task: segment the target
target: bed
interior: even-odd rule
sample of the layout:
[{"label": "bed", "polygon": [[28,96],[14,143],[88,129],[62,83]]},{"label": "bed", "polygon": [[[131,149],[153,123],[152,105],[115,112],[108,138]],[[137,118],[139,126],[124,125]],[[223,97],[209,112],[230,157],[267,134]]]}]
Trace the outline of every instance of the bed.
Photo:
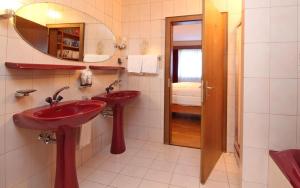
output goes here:
[{"label": "bed", "polygon": [[201,83],[195,82],[181,82],[177,83],[173,83],[172,86],[172,100],[171,111],[173,112],[190,114],[201,115],[201,104],[202,98]]}]

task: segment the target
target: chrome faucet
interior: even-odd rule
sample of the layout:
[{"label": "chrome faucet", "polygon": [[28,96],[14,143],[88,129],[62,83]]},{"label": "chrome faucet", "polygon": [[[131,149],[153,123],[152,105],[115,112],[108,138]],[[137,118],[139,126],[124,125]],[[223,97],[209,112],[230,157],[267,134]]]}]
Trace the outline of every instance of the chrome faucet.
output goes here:
[{"label": "chrome faucet", "polygon": [[44,100],[51,105],[59,103],[62,99],[63,101],[63,97],[60,95],[58,94],[64,90],[71,88],[68,86],[64,86],[66,87],[63,87],[59,89],[54,93],[52,97],[48,97]]},{"label": "chrome faucet", "polygon": [[112,83],[105,89],[107,94],[111,92],[114,88],[113,86],[116,86],[120,84],[121,80],[116,80]]}]

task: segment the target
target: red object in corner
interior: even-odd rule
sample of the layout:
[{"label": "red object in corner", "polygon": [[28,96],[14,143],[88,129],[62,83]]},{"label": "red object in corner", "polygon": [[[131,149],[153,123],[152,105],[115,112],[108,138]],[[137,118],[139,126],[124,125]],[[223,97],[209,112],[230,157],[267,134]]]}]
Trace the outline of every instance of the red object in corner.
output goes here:
[{"label": "red object in corner", "polygon": [[278,152],[274,151],[269,151],[270,155],[274,161],[278,166],[294,188],[300,188],[300,150],[292,149],[290,150],[282,151]]}]

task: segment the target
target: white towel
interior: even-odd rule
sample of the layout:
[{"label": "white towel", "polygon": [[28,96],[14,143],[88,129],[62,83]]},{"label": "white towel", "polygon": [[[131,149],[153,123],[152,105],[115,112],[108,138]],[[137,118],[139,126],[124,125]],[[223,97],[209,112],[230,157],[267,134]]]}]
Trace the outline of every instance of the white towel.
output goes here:
[{"label": "white towel", "polygon": [[135,73],[141,73],[143,61],[143,59],[141,55],[129,55],[128,57],[128,61],[127,68],[128,72]]},{"label": "white towel", "polygon": [[158,72],[158,56],[154,55],[144,55],[143,58],[142,73],[144,73],[157,74]]},{"label": "white towel", "polygon": [[86,123],[81,126],[79,141],[79,149],[80,149],[90,144],[91,143],[92,133],[92,121],[90,121]]}]

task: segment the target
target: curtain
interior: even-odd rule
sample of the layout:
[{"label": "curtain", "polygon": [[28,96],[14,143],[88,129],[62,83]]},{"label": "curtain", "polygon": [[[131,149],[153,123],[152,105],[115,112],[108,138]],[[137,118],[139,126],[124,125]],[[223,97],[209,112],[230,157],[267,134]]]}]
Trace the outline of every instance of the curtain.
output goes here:
[{"label": "curtain", "polygon": [[180,49],[178,53],[178,81],[181,82],[201,82],[202,74],[202,51],[199,49]]}]

